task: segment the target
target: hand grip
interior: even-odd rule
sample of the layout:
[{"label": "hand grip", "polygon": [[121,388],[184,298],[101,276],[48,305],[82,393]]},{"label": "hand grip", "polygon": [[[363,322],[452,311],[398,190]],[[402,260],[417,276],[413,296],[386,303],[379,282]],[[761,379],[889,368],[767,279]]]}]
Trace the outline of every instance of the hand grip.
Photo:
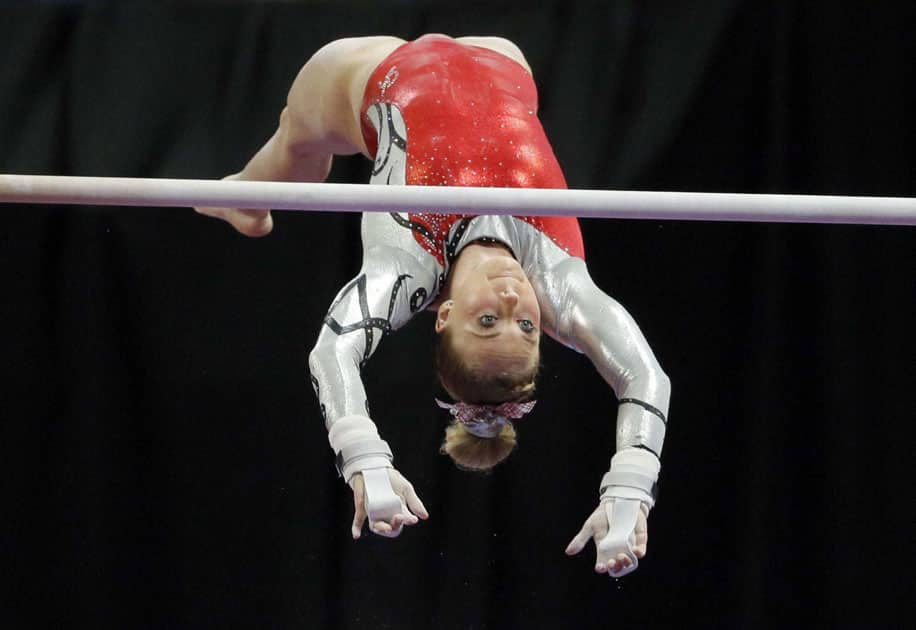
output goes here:
[{"label": "hand grip", "polygon": [[[365,505],[370,523],[377,521],[383,521],[389,524],[394,516],[402,513],[403,504],[401,500],[395,493],[391,485],[388,473],[389,468],[376,468],[362,471],[365,491]],[[396,532],[401,533],[399,528]]]},{"label": "hand grip", "polygon": [[636,499],[615,498],[604,503],[609,527],[608,534],[599,542],[599,552],[607,554],[614,559],[620,554],[626,555],[631,560],[631,566],[608,573],[611,577],[620,578],[630,573],[638,567],[638,560],[632,548],[635,541],[635,530],[640,509],[640,501]]}]

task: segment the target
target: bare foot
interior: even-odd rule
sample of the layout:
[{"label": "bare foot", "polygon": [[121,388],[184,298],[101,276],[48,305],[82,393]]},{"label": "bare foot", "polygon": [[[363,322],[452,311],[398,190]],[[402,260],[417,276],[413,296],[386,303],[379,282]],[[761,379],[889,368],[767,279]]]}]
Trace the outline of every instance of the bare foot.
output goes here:
[{"label": "bare foot", "polygon": [[196,212],[204,215],[222,219],[228,222],[239,232],[250,237],[261,237],[270,233],[273,226],[272,218],[269,210],[222,208],[204,207],[206,208],[195,208]]}]

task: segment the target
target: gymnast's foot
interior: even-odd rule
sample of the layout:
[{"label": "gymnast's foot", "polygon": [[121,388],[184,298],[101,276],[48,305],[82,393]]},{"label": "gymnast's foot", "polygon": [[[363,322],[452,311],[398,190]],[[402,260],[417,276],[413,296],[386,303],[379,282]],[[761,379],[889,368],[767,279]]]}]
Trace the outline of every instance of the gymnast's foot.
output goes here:
[{"label": "gymnast's foot", "polygon": [[[273,221],[269,210],[259,209],[245,209],[210,207],[199,207],[194,210],[204,215],[222,219],[228,222],[241,234],[251,237],[263,237],[270,233],[273,227]],[[242,179],[240,172],[222,178],[229,181]]]},{"label": "gymnast's foot", "polygon": [[198,213],[208,216],[219,218],[228,222],[239,232],[250,237],[261,237],[270,233],[273,226],[272,218],[269,210],[249,209],[217,208],[208,207],[195,209]]}]

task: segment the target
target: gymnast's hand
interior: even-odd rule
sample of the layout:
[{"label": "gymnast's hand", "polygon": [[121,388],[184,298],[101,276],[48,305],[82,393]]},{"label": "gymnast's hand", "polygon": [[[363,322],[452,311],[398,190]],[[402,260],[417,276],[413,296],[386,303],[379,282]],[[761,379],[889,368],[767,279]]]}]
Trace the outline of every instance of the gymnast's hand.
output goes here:
[{"label": "gymnast's hand", "polygon": [[[418,518],[426,520],[429,516],[427,510],[416,493],[412,484],[395,469],[387,469],[391,486],[401,503],[401,510],[388,521],[382,520],[370,521],[369,525],[370,531],[382,536],[393,538],[399,536],[404,525],[414,525],[418,522]],[[357,473],[351,478],[350,483],[353,493],[355,511],[351,531],[354,540],[359,539],[362,533],[362,528],[368,516],[365,495],[365,485],[362,473]]]},{"label": "gymnast's hand", "polygon": [[[595,572],[602,574],[606,573],[614,577],[623,576],[636,568],[636,561],[625,553],[620,553],[620,546],[611,541],[608,513],[613,515],[615,507],[623,504],[620,499],[604,499],[586,521],[580,531],[571,541],[565,551],[568,556],[578,554],[586,545],[590,538],[594,541],[597,553]],[[640,502],[636,517],[635,527],[630,533],[626,542],[635,558],[644,558],[647,547],[647,524],[648,508],[645,503]]]}]

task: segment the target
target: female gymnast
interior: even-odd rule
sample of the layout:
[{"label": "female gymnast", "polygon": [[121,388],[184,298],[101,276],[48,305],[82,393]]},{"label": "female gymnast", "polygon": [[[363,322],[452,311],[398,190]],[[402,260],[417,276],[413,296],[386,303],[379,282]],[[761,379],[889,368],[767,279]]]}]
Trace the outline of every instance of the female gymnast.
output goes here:
[{"label": "female gymnast", "polygon": [[[541,332],[586,355],[617,395],[617,450],[600,485],[598,506],[566,548],[567,555],[580,552],[591,537],[597,546],[596,572],[619,576],[634,570],[646,550],[648,513],[653,504],[671,387],[639,329],[627,312],[591,282],[577,220],[556,218],[366,213],[362,219],[363,266],[332,302],[310,359],[311,375],[341,474],[353,490],[355,511],[351,534],[357,539],[368,515],[371,532],[391,537],[429,515],[410,483],[392,465],[392,453],[370,418],[360,371],[383,338],[426,308],[434,311],[439,342],[435,360],[440,380],[453,402],[436,401],[452,416],[443,448],[461,468],[488,469],[506,457],[516,442],[513,422],[532,409]],[[328,176],[333,155],[361,153],[375,161],[370,184],[565,188],[565,180],[536,115],[538,94],[522,51],[505,39],[428,35],[409,43],[393,37],[346,38],[325,46],[306,63],[292,85],[275,134],[233,179],[320,182]],[[197,211],[224,219],[245,235],[262,236],[272,231],[269,211],[203,207]]]}]

